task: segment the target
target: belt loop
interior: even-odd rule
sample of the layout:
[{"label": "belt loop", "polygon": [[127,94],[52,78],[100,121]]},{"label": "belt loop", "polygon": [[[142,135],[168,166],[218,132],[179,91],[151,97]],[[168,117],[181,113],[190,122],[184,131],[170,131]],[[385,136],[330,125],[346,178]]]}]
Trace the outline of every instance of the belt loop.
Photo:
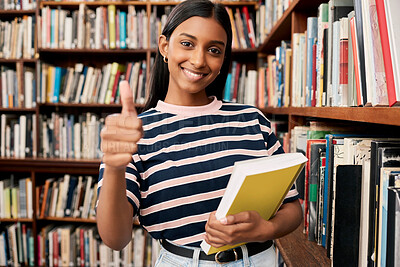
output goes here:
[{"label": "belt loop", "polygon": [[249,267],[250,265],[249,257],[248,254],[248,250],[246,245],[241,245],[240,247],[242,251],[243,259],[243,263],[244,267]]},{"label": "belt loop", "polygon": [[193,252],[193,256],[192,267],[199,267],[199,258],[201,249],[199,248],[195,248]]}]

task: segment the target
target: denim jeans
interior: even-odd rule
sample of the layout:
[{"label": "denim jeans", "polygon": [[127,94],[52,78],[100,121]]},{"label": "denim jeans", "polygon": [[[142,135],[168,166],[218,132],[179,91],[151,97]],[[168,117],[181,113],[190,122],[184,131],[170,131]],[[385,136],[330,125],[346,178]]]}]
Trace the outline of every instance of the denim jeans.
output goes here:
[{"label": "denim jeans", "polygon": [[232,262],[227,263],[220,265],[213,261],[209,261],[199,260],[198,256],[201,250],[200,248],[194,249],[194,254],[193,258],[188,258],[180,256],[174,254],[169,252],[163,248],[161,249],[160,254],[156,263],[154,267],[216,267],[220,266],[227,267],[276,267],[277,265],[276,255],[274,246],[272,246],[268,249],[250,257],[249,258],[246,246],[241,246],[243,254],[243,259]]}]

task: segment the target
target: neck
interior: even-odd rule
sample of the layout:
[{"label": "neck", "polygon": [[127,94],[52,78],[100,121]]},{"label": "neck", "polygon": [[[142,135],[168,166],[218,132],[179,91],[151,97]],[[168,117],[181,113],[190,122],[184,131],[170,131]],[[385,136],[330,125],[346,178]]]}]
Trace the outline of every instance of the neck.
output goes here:
[{"label": "neck", "polygon": [[165,98],[164,102],[170,104],[182,106],[203,106],[208,104],[212,102],[212,99],[208,98],[208,97],[204,91],[194,94],[175,94],[169,91],[168,92]]}]

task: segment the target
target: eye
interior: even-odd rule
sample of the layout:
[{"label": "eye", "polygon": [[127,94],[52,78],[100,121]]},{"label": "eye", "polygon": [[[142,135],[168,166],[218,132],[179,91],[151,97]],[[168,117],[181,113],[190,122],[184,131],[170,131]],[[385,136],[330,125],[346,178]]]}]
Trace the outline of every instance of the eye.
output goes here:
[{"label": "eye", "polygon": [[218,54],[216,55],[222,54],[221,50],[218,48],[212,47],[214,48],[210,48],[209,51],[214,54]]},{"label": "eye", "polygon": [[186,41],[182,41],[181,44],[182,45],[186,47],[191,47],[192,45],[190,42]]}]

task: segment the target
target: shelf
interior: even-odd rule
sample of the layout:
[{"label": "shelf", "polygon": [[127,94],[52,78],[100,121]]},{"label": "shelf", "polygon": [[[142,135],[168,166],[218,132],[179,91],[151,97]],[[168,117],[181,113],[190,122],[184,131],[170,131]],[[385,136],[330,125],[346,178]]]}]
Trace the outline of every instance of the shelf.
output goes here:
[{"label": "shelf", "polygon": [[326,255],[326,250],[315,242],[307,240],[307,237],[303,234],[302,229],[305,227],[301,224],[295,231],[288,235],[279,239],[275,240],[276,245],[278,248],[285,262],[288,267],[318,266],[322,267],[325,266],[330,266],[330,259]]},{"label": "shelf", "polygon": [[29,62],[34,63],[38,60],[34,58],[28,59],[24,58],[18,59],[10,59],[0,58],[0,63],[10,63],[25,62]]},{"label": "shelf", "polygon": [[0,113],[35,113],[36,109],[34,108],[4,108],[0,107]]},{"label": "shelf", "polygon": [[53,172],[57,173],[86,174],[90,174],[94,175],[98,174],[98,172],[101,161],[100,159],[73,159],[39,158],[6,158],[2,157],[4,158],[0,158],[0,171],[14,171],[17,169],[21,172],[25,171],[26,172],[34,171],[39,172],[46,172],[50,173]]},{"label": "shelf", "polygon": [[79,54],[86,54],[84,55],[91,54],[146,54],[149,49],[65,49],[43,48],[39,48],[39,53],[46,53],[67,54],[72,54],[70,53]]},{"label": "shelf", "polygon": [[5,218],[0,218],[0,223],[15,223],[19,222],[26,223],[32,223],[33,221],[33,219],[29,218],[9,218],[11,219]]},{"label": "shelf", "polygon": [[286,108],[262,108],[261,111],[268,114],[287,115],[293,115],[297,116],[330,119],[361,122],[381,124],[396,126],[400,126],[400,107],[288,107]]},{"label": "shelf", "polygon": [[93,224],[97,222],[96,221],[95,219],[87,219],[71,217],[45,217],[43,218],[37,218],[37,220],[48,221],[68,222],[79,223],[89,223]]},{"label": "shelf", "polygon": [[92,6],[92,7],[112,5],[119,6],[124,6],[133,5],[138,6],[142,5],[143,6],[147,5],[148,1],[60,1],[41,1],[40,4],[40,8],[45,7],[43,6],[58,7],[58,6],[65,7],[79,7],[80,4],[84,4],[87,6]]},{"label": "shelf", "polygon": [[0,17],[11,17],[27,15],[34,15],[36,11],[36,9],[32,9],[34,10],[0,10]]}]

